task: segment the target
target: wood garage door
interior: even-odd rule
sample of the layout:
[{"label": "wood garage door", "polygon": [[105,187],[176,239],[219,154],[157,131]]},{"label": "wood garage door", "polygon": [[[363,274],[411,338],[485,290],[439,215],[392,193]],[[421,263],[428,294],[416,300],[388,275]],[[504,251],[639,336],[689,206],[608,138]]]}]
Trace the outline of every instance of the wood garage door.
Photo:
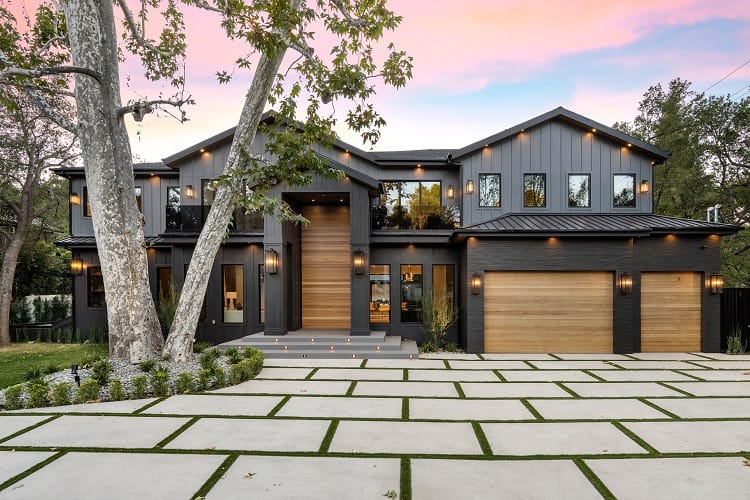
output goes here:
[{"label": "wood garage door", "polygon": [[611,353],[613,349],[613,274],[608,272],[485,272],[484,301],[484,352],[553,353],[579,352],[584,353]]},{"label": "wood garage door", "polygon": [[301,246],[302,256],[302,327],[307,328],[350,328],[350,231],[349,206],[309,206],[303,208],[302,213],[311,223],[302,228]]},{"label": "wood garage door", "polygon": [[680,352],[701,351],[701,301],[702,281],[700,273],[684,272],[643,272],[641,276],[641,352]]}]

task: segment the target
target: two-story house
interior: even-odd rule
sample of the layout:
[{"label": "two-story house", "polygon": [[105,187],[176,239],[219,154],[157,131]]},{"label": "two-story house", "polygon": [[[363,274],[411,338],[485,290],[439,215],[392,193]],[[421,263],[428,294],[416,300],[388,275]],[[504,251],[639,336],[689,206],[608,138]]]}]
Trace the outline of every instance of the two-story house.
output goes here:
[{"label": "two-story house", "polygon": [[[236,212],[230,232],[217,255],[202,308],[197,338],[220,343],[260,331],[277,337],[299,329],[342,329],[361,336],[376,330],[420,341],[421,298],[430,292],[446,296],[455,303],[459,315],[448,336],[469,352],[576,352],[717,351],[719,347],[720,236],[737,232],[735,226],[653,215],[653,166],[668,159],[665,151],[560,107],[533,119],[460,149],[366,152],[339,141],[331,148],[317,151],[347,175],[342,182],[318,177],[305,187],[274,186],[272,195],[283,198],[311,222],[305,227]],[[145,219],[153,295],[158,299],[171,283],[182,283],[201,225],[213,200],[212,180],[221,173],[234,132],[229,130],[156,163],[136,165],[136,197]],[[73,250],[75,325],[83,330],[106,327],[106,304],[82,169],[63,169],[58,172],[70,179],[72,235],[59,243]],[[262,153],[265,138],[260,134],[254,147]]]}]

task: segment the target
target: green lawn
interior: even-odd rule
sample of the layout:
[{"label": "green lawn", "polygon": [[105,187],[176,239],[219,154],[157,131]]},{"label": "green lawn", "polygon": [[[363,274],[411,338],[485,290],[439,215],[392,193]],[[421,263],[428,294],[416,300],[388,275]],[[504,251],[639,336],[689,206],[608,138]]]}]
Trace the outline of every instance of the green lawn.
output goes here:
[{"label": "green lawn", "polygon": [[32,342],[23,342],[21,343],[13,343],[10,347],[0,348],[0,388],[4,388],[24,381],[24,373],[31,368],[38,367],[43,370],[51,365],[55,365],[60,369],[69,369],[72,364],[77,364],[85,357],[96,356],[100,357],[108,355],[108,344],[63,344]]}]

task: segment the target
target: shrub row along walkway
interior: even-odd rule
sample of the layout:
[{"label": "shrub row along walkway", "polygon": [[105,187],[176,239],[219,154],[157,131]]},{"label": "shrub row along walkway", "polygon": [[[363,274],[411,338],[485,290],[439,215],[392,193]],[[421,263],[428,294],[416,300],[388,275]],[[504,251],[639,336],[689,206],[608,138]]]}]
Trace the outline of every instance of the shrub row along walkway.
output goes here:
[{"label": "shrub row along walkway", "polygon": [[735,498],[746,497],[750,484],[750,356],[680,353],[620,355],[488,355],[442,354],[416,360],[269,360],[257,379],[205,394],[0,413],[0,498],[43,498],[53,492],[56,498],[291,498],[412,498],[416,499],[503,498]]}]

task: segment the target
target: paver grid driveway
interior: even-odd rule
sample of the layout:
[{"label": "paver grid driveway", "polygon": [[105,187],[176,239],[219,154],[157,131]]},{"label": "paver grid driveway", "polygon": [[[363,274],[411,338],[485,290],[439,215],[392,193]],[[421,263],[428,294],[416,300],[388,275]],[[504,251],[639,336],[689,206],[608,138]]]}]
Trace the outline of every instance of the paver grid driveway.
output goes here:
[{"label": "paver grid driveway", "polygon": [[750,356],[670,353],[621,355],[489,355],[443,354],[415,360],[269,360],[257,379],[211,393],[0,414],[0,498],[61,498],[275,498],[381,498],[393,494],[415,499],[506,498],[749,498],[750,486]]}]

